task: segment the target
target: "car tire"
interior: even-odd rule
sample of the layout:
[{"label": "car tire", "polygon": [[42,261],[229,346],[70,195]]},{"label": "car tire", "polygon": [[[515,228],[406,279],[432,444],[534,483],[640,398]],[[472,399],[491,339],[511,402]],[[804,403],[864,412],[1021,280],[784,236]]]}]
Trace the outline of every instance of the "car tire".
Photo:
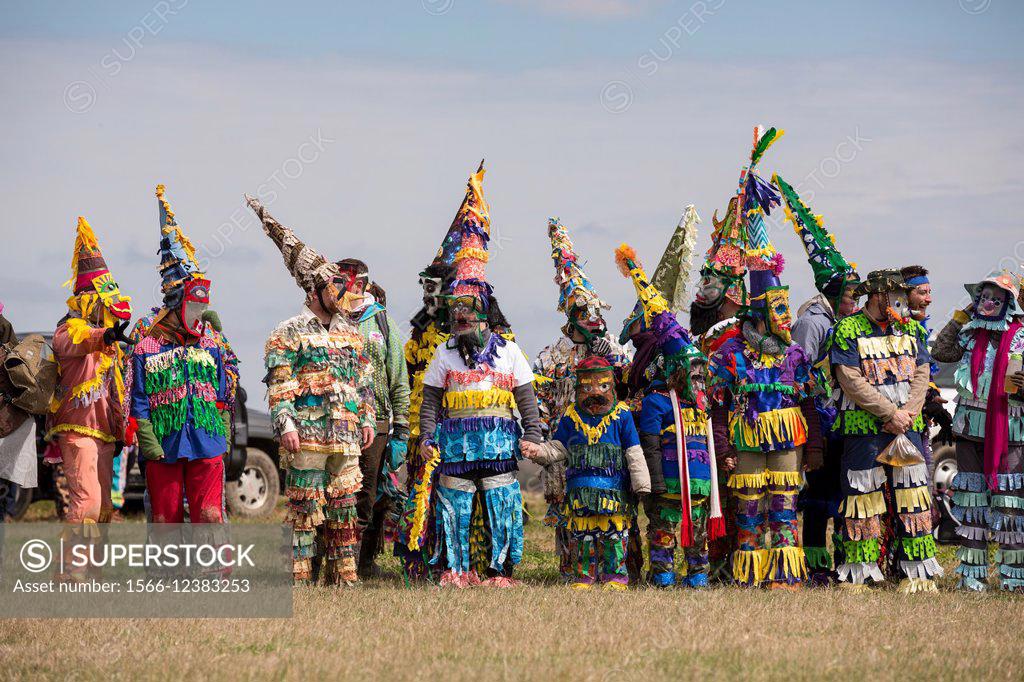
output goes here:
[{"label": "car tire", "polygon": [[226,501],[230,515],[242,518],[259,518],[269,516],[276,506],[280,488],[280,479],[278,470],[273,460],[265,451],[252,447],[247,447],[246,461],[239,479],[228,483],[226,487]]},{"label": "car tire", "polygon": [[15,500],[12,516],[13,520],[21,520],[26,514],[33,500],[34,494],[34,489],[28,488],[20,488],[17,493]]}]

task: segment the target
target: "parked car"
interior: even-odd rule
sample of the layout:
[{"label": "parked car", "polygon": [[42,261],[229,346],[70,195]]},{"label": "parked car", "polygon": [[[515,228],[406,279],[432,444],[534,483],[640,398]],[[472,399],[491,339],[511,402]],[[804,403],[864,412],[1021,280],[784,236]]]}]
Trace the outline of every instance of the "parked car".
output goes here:
[{"label": "parked car", "polygon": [[[282,491],[280,478],[277,472],[277,450],[268,413],[248,410],[246,390],[239,386],[232,428],[232,448],[224,457],[226,486],[225,497],[230,515],[253,518],[269,515],[273,510]],[[53,468],[43,463],[43,457],[47,444],[42,438],[45,433],[42,417],[37,417],[37,447],[39,474],[38,488],[18,490],[13,518],[22,519],[32,501],[54,499]],[[124,494],[126,503],[141,503],[145,490],[145,482],[134,455],[130,455],[127,467],[127,479]],[[41,334],[48,343],[52,343],[52,332],[29,332]],[[29,334],[19,334],[19,340]]]}]

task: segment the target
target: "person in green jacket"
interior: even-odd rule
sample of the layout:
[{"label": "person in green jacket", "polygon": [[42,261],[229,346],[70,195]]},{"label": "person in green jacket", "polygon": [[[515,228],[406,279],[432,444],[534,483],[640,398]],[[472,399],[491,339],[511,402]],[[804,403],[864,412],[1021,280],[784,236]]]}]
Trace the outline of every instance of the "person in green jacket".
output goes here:
[{"label": "person in green jacket", "polygon": [[364,341],[364,354],[372,364],[374,393],[376,399],[377,433],[372,445],[363,451],[360,458],[363,486],[357,496],[357,511],[362,534],[357,568],[360,578],[373,577],[377,571],[374,558],[383,551],[385,536],[393,536],[404,498],[396,473],[404,462],[408,446],[410,391],[404,352],[404,341],[398,325],[386,310],[386,296],[384,290],[370,281],[367,265],[361,260],[350,258],[336,262],[347,283],[342,300],[342,308],[359,329]]}]

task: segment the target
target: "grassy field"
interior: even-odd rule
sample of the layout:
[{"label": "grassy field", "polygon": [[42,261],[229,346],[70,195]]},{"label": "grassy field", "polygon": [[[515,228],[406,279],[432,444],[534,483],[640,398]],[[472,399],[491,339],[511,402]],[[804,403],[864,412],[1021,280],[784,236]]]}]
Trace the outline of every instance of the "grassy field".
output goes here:
[{"label": "grassy field", "polygon": [[[699,592],[640,589],[625,593],[575,592],[556,584],[557,571],[550,531],[534,520],[527,527],[527,553],[518,575],[530,585],[512,590],[443,591],[432,587],[405,587],[392,560],[383,563],[389,577],[354,589],[297,588],[294,619],[204,620],[120,620],[0,620],[0,679],[310,679],[552,679],[556,680],[755,679],[1020,679],[1024,664],[1022,601],[1003,595],[975,596],[950,592],[905,596],[885,588],[857,596],[833,589],[784,594],[727,588]],[[944,565],[952,569],[952,552],[943,548]],[[47,516],[42,505],[32,515]]]}]

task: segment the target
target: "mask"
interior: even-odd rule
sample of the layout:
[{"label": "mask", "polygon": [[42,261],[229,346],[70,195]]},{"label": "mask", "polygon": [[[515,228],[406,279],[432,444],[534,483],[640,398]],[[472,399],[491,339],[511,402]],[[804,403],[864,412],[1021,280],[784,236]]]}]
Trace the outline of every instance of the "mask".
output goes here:
[{"label": "mask", "polygon": [[791,310],[789,303],[789,292],[788,287],[769,287],[765,293],[765,297],[768,313],[768,323],[769,331],[787,344],[792,342],[791,328],[792,322]]},{"label": "mask", "polygon": [[907,293],[903,290],[886,293],[887,303],[886,311],[890,320],[895,323],[907,323],[910,319],[911,312],[909,305]]},{"label": "mask", "polygon": [[578,343],[585,343],[596,337],[604,336],[607,330],[605,322],[599,308],[595,307],[579,307],[573,308],[570,314],[569,327],[567,335]]},{"label": "mask", "polygon": [[1001,288],[991,285],[984,285],[979,293],[975,308],[975,314],[978,318],[995,321],[1001,319],[1005,316],[1007,308],[1008,300],[1007,292]]},{"label": "mask", "polygon": [[180,306],[180,315],[182,323],[189,334],[197,337],[202,335],[202,316],[209,306],[209,297],[210,281],[205,279],[190,279],[185,282],[183,296]]},{"label": "mask", "polygon": [[606,415],[615,404],[615,390],[614,373],[610,371],[602,371],[598,372],[582,372],[577,375],[576,388],[576,407],[579,412],[598,417]]},{"label": "mask", "polygon": [[367,307],[369,301],[367,295],[360,293],[355,293],[346,289],[341,298],[341,307],[344,312],[351,313],[359,312]]},{"label": "mask", "polygon": [[727,283],[712,271],[706,269],[702,271],[702,277],[697,286],[694,296],[694,303],[702,307],[716,307],[723,299],[727,290]]},{"label": "mask", "polygon": [[698,409],[703,410],[707,408],[706,385],[706,363],[698,360],[691,360],[680,367],[669,377],[668,384],[671,389],[676,391],[684,403],[691,404]]},{"label": "mask", "polygon": [[109,272],[105,272],[93,278],[92,284],[104,307],[110,312],[112,316],[120,320],[130,320],[132,313],[132,308],[130,304],[130,298],[121,294],[117,283]]},{"label": "mask", "polygon": [[423,303],[426,310],[430,315],[435,315],[440,306],[440,298],[442,294],[444,282],[441,278],[421,277],[420,282],[423,292]]},{"label": "mask", "polygon": [[450,300],[448,304],[452,335],[460,337],[466,337],[477,334],[482,342],[481,322],[486,322],[487,316],[481,300],[474,296],[460,296]]}]

